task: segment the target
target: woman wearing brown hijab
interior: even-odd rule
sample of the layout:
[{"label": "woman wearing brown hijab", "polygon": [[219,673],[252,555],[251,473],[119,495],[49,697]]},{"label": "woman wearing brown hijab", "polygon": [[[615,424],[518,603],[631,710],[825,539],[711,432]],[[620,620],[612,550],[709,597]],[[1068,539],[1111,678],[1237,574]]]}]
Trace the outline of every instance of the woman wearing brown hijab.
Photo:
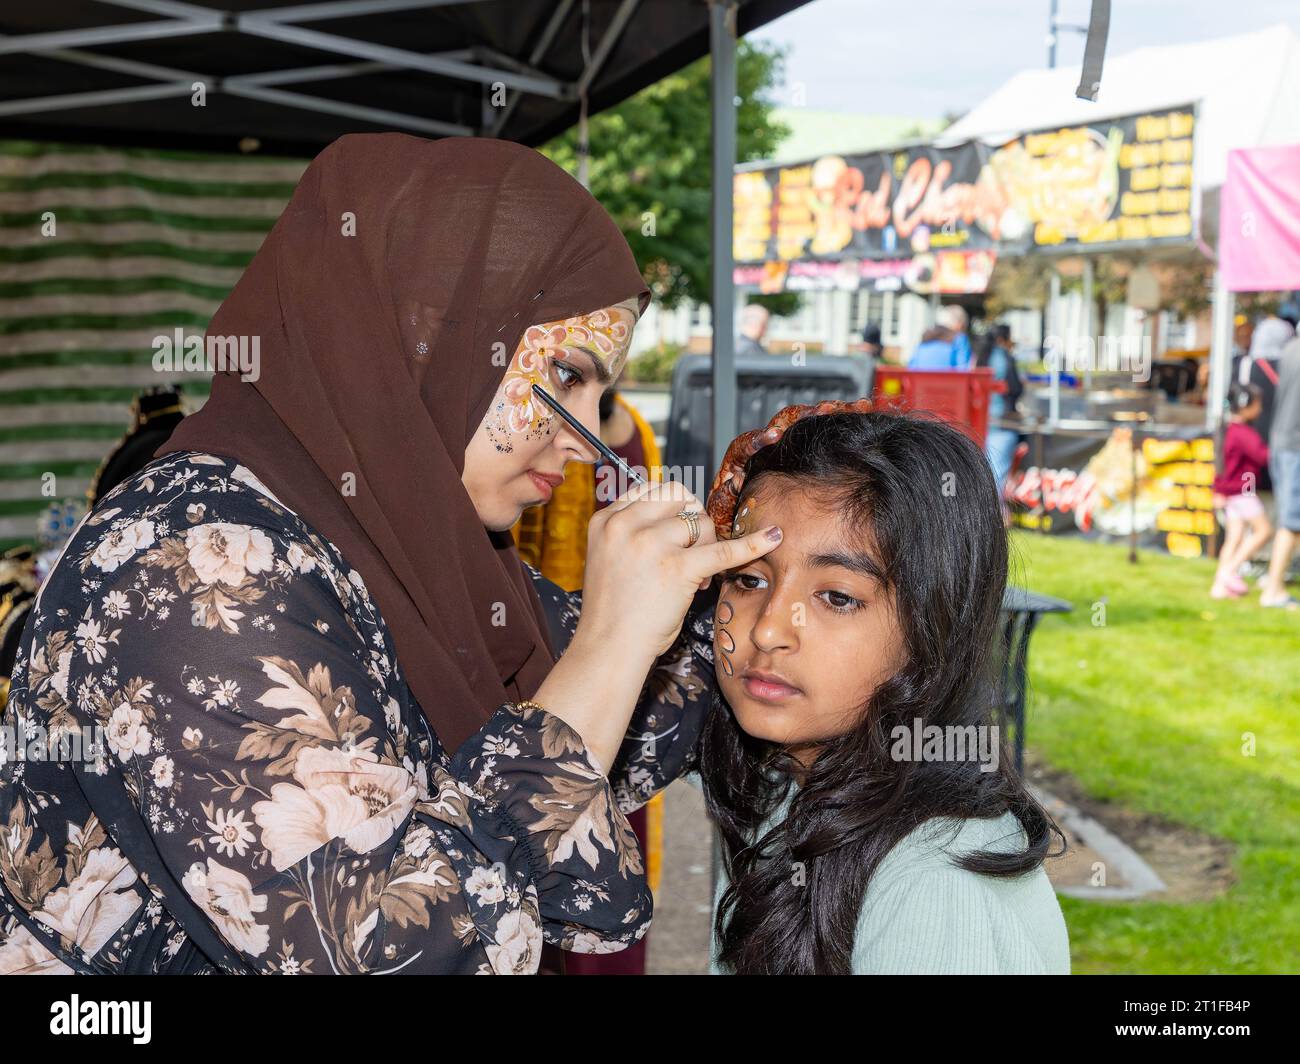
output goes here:
[{"label": "woman wearing brown hijab", "polygon": [[585,593],[566,594],[521,564],[507,531],[569,463],[598,457],[531,390],[539,381],[593,431],[601,391],[618,373],[649,295],[620,231],[584,189],[537,152],[503,141],[378,135],[344,136],[310,164],[283,215],[207,329],[210,358],[224,338],[245,339],[258,358],[214,375],[211,397],[144,469],[107,495],[78,528],[44,586],[23,638],[4,723],[47,732],[49,755],[5,760],[0,785],[0,972],[535,972],[543,940],[583,953],[621,949],[644,934],[652,910],[638,850],[624,815],[688,767],[709,698],[708,579],[772,549],[761,533],[719,543],[710,522],[678,516],[704,507],[679,485],[635,488],[591,520]]}]

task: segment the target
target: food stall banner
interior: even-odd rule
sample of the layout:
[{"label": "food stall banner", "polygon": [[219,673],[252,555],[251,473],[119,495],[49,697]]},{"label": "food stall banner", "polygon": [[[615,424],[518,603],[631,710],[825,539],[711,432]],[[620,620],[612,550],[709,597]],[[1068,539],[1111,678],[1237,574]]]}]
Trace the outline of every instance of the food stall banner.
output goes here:
[{"label": "food stall banner", "polygon": [[1228,152],[1227,173],[1220,200],[1219,266],[1228,291],[1266,291],[1291,290],[1300,285],[1300,145],[1235,150]]},{"label": "food stall banner", "polygon": [[1142,436],[1134,453],[1132,428],[1117,427],[1105,438],[1056,434],[1028,438],[1030,463],[1017,470],[1009,480],[1007,494],[1015,527],[1050,533],[1066,532],[1101,539],[1127,537],[1135,530],[1140,545],[1185,557],[1207,556],[1217,529],[1212,486],[1215,473],[1214,439],[1203,435],[1183,439]]},{"label": "food stall banner", "polygon": [[[761,285],[771,292],[797,286],[795,264],[814,262],[829,276],[845,259],[853,263],[837,282],[880,288],[880,279],[921,292],[982,292],[997,251],[1022,254],[1035,248],[1080,248],[1094,245],[1178,243],[1192,241],[1192,157],[1195,116],[1190,107],[1100,120],[1087,125],[1030,132],[996,148],[977,140],[942,148],[931,145],[853,155],[827,155],[805,163],[735,173],[733,242],[737,285]],[[882,272],[871,263],[894,262]]]},{"label": "food stall banner", "polygon": [[910,290],[919,294],[977,294],[986,291],[997,256],[993,250],[958,250],[929,253],[903,258],[878,259],[798,260],[791,262],[772,260],[760,264],[736,266],[733,273],[733,284],[766,294],[790,291],[844,289],[880,292]]}]

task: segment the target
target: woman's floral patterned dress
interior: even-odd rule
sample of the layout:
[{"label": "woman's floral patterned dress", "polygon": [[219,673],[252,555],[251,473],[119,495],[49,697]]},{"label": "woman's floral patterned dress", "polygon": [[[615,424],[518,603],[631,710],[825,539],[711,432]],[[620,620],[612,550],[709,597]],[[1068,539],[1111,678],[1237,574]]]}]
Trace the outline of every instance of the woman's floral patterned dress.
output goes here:
[{"label": "woman's floral patterned dress", "polygon": [[[711,596],[700,593],[677,643],[651,671],[616,763],[607,777],[573,729],[553,714],[506,703],[453,756],[443,749],[401,675],[392,640],[357,571],[245,468],[221,456],[184,451],[155,460],[108,495],[78,528],[45,585],[24,633],[7,706],[0,769],[0,973],[533,973],[544,941],[578,952],[618,951],[644,935],[653,911],[637,842],[624,816],[691,767],[712,684]],[[573,634],[582,601],[531,571],[561,650]]]}]

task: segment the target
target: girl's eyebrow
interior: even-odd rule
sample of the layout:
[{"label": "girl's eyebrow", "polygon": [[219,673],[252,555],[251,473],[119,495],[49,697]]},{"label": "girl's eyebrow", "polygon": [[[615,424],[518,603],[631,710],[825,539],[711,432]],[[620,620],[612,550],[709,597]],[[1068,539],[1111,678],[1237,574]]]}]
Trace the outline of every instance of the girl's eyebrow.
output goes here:
[{"label": "girl's eyebrow", "polygon": [[879,564],[869,555],[856,552],[834,551],[804,556],[806,564],[811,568],[841,567],[878,581],[883,581],[884,573]]}]

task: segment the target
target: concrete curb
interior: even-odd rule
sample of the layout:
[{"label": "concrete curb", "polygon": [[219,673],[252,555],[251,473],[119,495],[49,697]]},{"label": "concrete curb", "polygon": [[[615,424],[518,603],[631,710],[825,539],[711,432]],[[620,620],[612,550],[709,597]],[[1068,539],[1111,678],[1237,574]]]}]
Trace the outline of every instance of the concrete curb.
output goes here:
[{"label": "concrete curb", "polygon": [[1109,867],[1116,871],[1129,886],[1117,887],[1073,886],[1057,888],[1058,894],[1088,900],[1135,900],[1166,891],[1167,886],[1154,870],[1131,848],[1097,821],[1087,816],[1068,803],[1028,783],[1029,792],[1058,822],[1099,854]]}]

